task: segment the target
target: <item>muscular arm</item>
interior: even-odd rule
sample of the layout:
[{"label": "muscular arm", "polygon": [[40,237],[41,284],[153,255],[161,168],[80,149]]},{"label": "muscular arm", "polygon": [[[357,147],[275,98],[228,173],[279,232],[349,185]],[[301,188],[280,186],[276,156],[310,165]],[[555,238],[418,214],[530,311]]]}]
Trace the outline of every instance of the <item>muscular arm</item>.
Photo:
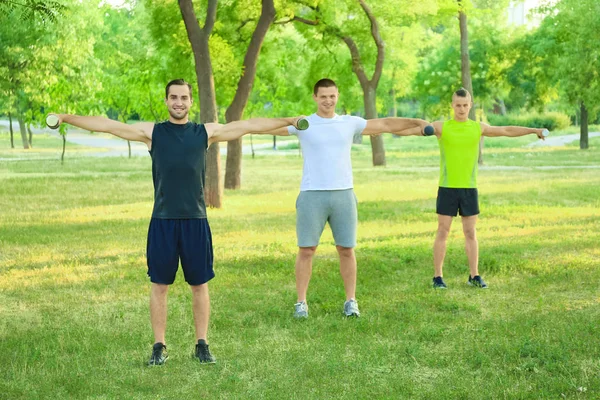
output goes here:
[{"label": "muscular arm", "polygon": [[105,117],[95,116],[82,116],[66,114],[55,114],[59,119],[60,123],[66,123],[90,131],[99,132],[103,132],[115,135],[126,140],[142,142],[146,144],[150,147],[152,138],[152,131],[154,127],[154,123],[144,122],[130,125],[109,119]]},{"label": "muscular arm", "polygon": [[271,135],[280,136],[290,136],[287,127],[282,127],[284,128],[279,128],[272,130],[264,132],[256,132],[254,133],[261,134]]},{"label": "muscular arm", "polygon": [[295,125],[300,117],[294,118],[257,118],[246,120],[232,122],[224,125],[212,123],[206,124],[207,131],[209,139],[209,144],[216,142],[235,140],[246,134],[253,133],[262,133],[274,135],[284,135],[283,129],[287,135],[287,126],[291,125]]},{"label": "muscular arm", "polygon": [[523,136],[529,134],[536,134],[540,139],[544,139],[544,136],[542,135],[543,129],[533,128],[514,126],[491,126],[485,123],[481,123],[482,136],[495,137],[503,136],[510,137],[514,137]]},{"label": "muscular arm", "polygon": [[[376,135],[387,132],[402,135],[404,136],[409,135],[421,134],[424,127],[429,124],[428,122],[420,119],[390,117],[386,118],[381,118],[368,120],[365,128],[362,133],[364,135]],[[419,133],[415,133],[417,131],[412,129],[417,128],[419,129]]]},{"label": "muscular arm", "polygon": [[392,132],[396,135],[401,136],[425,136],[423,132],[423,127],[419,126],[418,127],[414,127],[395,132]]}]

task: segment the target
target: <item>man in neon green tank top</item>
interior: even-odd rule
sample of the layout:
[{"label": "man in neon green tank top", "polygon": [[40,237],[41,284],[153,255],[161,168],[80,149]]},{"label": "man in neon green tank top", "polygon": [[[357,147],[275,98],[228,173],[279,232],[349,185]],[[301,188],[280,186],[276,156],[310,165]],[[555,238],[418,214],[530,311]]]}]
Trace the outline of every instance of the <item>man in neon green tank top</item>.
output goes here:
[{"label": "man in neon green tank top", "polygon": [[443,279],[442,269],[446,250],[446,243],[453,217],[460,213],[462,221],[466,252],[469,264],[470,273],[468,284],[481,288],[487,288],[486,284],[480,276],[478,269],[478,242],[476,236],[476,224],[479,211],[477,185],[477,172],[479,149],[479,143],[482,136],[494,137],[499,136],[515,137],[530,134],[536,134],[539,138],[544,139],[544,129],[510,126],[497,127],[467,119],[472,105],[472,98],[469,92],[463,88],[453,93],[452,104],[455,118],[444,122],[437,121],[432,124],[440,146],[440,174],[436,210],[438,217],[438,227],[434,247],[434,269],[433,288],[447,289]]}]

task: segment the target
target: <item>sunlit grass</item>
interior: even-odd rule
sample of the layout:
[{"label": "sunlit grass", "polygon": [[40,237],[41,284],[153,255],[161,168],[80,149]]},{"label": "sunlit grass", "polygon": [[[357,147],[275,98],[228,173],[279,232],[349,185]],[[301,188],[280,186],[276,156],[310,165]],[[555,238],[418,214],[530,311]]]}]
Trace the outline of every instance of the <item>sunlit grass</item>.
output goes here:
[{"label": "sunlit grass", "polygon": [[481,272],[491,286],[488,291],[473,290],[466,285],[468,271],[460,219],[452,224],[444,272],[450,290],[441,293],[431,290],[433,240],[436,230],[435,200],[439,165],[437,144],[429,138],[385,138],[389,165],[372,168],[367,140],[353,152],[355,190],[359,200],[358,297],[363,315],[356,321],[340,317],[344,296],[333,238],[327,227],[315,258],[309,297],[311,316],[307,322],[291,319],[292,305],[296,299],[293,266],[296,252],[295,209],[303,162],[297,153],[284,157],[244,157],[241,191],[226,191],[223,209],[208,211],[214,242],[216,279],[211,282],[212,312],[209,340],[219,363],[211,368],[202,368],[191,359],[194,339],[189,290],[180,273],[169,294],[168,344],[171,357],[164,369],[145,367],[152,340],[149,322],[145,248],[153,195],[149,157],[123,158],[68,158],[63,166],[58,160],[0,161],[0,350],[7,360],[0,370],[0,397],[10,399],[55,398],[159,398],[372,399],[593,398],[600,396],[600,343],[597,338],[600,315],[600,229],[600,160],[595,149],[583,152],[574,147],[524,149],[525,138],[488,148],[479,177],[481,212],[478,224]]}]

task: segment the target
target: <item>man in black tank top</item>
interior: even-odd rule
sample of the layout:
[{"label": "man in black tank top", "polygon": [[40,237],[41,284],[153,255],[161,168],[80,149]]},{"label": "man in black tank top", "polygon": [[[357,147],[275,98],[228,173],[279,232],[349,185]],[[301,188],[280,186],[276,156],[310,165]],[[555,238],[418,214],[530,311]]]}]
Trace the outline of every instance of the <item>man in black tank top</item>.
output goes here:
[{"label": "man in black tank top", "polygon": [[64,122],[90,131],[110,133],[127,140],[143,142],[147,145],[152,159],[152,172],[154,187],[154,207],[148,232],[147,253],[148,274],[151,281],[150,306],[154,343],[149,365],[162,365],[167,359],[165,335],[167,314],[167,294],[169,285],[173,283],[180,260],[185,278],[192,290],[196,340],[195,355],[201,363],[215,363],[215,358],[210,354],[207,339],[210,306],[208,287],[208,281],[214,277],[212,241],[210,229],[206,216],[204,193],[206,154],[209,145],[215,142],[234,140],[248,133],[266,133],[275,129],[297,124],[299,118],[258,118],[234,122],[224,125],[216,123],[199,124],[189,121],[188,113],[192,105],[192,87],[181,78],[167,83],[165,102],[170,115],[168,121],[156,124],[145,122],[129,125],[102,117],[96,117],[56,114],[60,123]]}]

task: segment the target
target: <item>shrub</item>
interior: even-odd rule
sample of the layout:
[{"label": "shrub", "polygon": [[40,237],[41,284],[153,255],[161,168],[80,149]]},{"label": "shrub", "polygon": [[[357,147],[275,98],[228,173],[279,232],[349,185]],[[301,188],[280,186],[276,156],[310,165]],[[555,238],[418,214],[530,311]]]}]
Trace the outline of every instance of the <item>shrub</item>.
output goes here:
[{"label": "shrub", "polygon": [[568,115],[557,112],[550,112],[542,114],[534,113],[512,114],[508,114],[504,116],[493,114],[487,116],[490,124],[496,126],[522,126],[534,128],[545,128],[551,131],[564,129],[570,126],[570,119]]}]

